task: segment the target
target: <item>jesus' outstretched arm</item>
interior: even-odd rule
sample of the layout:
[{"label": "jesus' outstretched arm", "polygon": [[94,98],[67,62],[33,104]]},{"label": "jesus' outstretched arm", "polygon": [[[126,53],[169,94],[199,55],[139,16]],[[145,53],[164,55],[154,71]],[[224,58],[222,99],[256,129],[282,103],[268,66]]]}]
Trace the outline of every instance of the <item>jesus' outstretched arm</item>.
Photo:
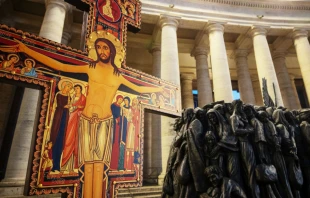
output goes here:
[{"label": "jesus' outstretched arm", "polygon": [[32,57],[38,61],[44,64],[49,67],[53,68],[53,69],[62,71],[66,72],[83,73],[87,73],[89,67],[88,66],[88,65],[79,66],[67,64],[62,63],[45,55],[42,54],[31,49],[21,42],[16,40],[14,40],[18,43],[16,45],[8,46],[0,46],[0,50],[4,52],[12,53],[21,52],[25,53]]},{"label": "jesus' outstretched arm", "polygon": [[123,77],[119,78],[121,79],[121,84],[123,84],[129,88],[137,92],[142,93],[148,93],[161,92],[163,91],[163,87],[155,87],[139,86],[134,84],[129,81]]}]

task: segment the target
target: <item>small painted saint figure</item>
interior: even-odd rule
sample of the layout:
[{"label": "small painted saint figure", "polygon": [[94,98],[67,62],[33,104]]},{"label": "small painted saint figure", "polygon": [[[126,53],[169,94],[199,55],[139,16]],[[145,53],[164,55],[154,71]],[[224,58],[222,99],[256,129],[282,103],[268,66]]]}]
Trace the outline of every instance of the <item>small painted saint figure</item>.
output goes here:
[{"label": "small painted saint figure", "polygon": [[43,161],[42,164],[42,169],[43,173],[48,167],[49,169],[49,174],[50,172],[53,167],[52,151],[52,147],[53,145],[52,141],[48,141],[42,156]]},{"label": "small painted saint figure", "polygon": [[139,131],[139,127],[140,115],[138,103],[138,99],[133,97],[131,109],[131,113],[129,114],[128,125],[127,137],[126,138],[125,164],[124,166],[126,170],[134,170],[133,164],[134,158],[134,149],[139,147],[139,137],[138,139]]},{"label": "small painted saint figure", "polygon": [[78,84],[77,83],[74,87],[75,93],[72,98],[71,100],[71,104],[69,106],[69,111],[70,113],[64,140],[64,148],[62,156],[61,169],[63,171],[74,172],[74,169],[78,169],[78,138],[79,138],[78,134],[79,120],[86,103],[86,98],[82,93],[82,86]]},{"label": "small painted saint figure", "polygon": [[129,115],[131,115],[131,112],[130,99],[127,95],[125,98],[124,96],[124,105],[122,108],[122,121],[121,130],[121,134],[120,139],[121,137],[120,144],[120,150],[118,166],[118,170],[125,170],[125,155],[126,141],[128,129],[129,123]]},{"label": "small painted saint figure", "polygon": [[121,114],[121,109],[120,105],[122,104],[123,100],[123,96],[119,95],[116,98],[116,102],[114,102],[111,106],[111,108],[113,116],[113,130],[112,149],[112,153],[113,155],[111,156],[110,169],[112,170],[116,170],[118,167],[119,158],[120,142],[120,135],[122,123],[123,122]]},{"label": "small painted saint figure", "polygon": [[16,63],[18,63],[19,59],[18,55],[14,54],[10,54],[7,56],[7,60],[2,61],[0,64],[0,68],[10,71],[13,71]]},{"label": "small painted saint figure", "polygon": [[21,74],[23,74],[27,76],[36,77],[37,77],[37,74],[34,67],[35,65],[35,61],[33,59],[29,59],[29,58],[24,61],[26,67],[25,67],[21,70]]}]

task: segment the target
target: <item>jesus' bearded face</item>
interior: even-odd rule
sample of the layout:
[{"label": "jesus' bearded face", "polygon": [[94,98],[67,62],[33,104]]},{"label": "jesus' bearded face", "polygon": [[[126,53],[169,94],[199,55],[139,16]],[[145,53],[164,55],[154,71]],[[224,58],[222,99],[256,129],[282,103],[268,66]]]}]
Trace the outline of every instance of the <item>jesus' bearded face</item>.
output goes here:
[{"label": "jesus' bearded face", "polygon": [[108,45],[108,44],[103,41],[98,41],[100,42],[96,43],[96,48],[97,54],[99,58],[100,61],[104,63],[108,63],[110,60],[111,51],[109,46]]}]

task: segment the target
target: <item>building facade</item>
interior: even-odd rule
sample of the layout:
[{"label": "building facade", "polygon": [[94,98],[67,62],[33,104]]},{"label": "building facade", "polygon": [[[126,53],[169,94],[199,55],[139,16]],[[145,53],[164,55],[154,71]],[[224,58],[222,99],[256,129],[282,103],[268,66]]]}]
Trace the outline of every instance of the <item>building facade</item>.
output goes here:
[{"label": "building facade", "polygon": [[[240,93],[240,97],[244,102],[259,105],[263,105],[261,90],[262,79],[266,77],[269,93],[279,106],[284,106],[290,109],[309,108],[310,96],[310,50],[308,30],[310,29],[310,1],[300,1],[210,0],[148,0],[142,1],[142,21],[141,30],[137,33],[128,32],[127,41],[127,54],[126,65],[171,82],[181,86],[183,108],[194,107],[194,99],[192,91],[197,90],[199,95],[195,100],[199,107],[211,102],[223,100],[228,103],[234,99],[232,93],[235,89]],[[62,0],[0,0],[0,23],[79,49],[84,49],[87,13],[77,9]],[[15,131],[12,143],[6,144],[5,137],[10,121],[11,103],[19,89],[7,84],[1,83],[0,87],[1,95],[1,118],[0,139],[1,153],[6,153],[5,172],[2,182],[14,182],[22,185],[25,180],[33,129],[36,121],[31,116],[36,114],[35,107],[30,107],[26,105],[39,100],[40,94],[30,89],[25,92],[18,115],[17,125],[10,129]],[[144,181],[162,183],[171,141],[174,136],[171,126],[174,119],[147,113],[145,117],[144,156]],[[19,128],[18,123],[27,122],[27,128]],[[16,159],[20,162],[16,166]]]}]

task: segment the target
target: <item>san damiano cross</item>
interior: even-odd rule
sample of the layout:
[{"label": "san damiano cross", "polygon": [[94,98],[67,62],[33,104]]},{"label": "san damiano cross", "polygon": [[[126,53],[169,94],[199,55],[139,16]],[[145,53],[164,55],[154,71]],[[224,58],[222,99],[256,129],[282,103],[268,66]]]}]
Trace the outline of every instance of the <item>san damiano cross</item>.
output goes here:
[{"label": "san damiano cross", "polygon": [[[89,12],[86,36],[87,42],[85,48],[86,52],[79,51],[16,29],[1,25],[0,30],[0,55],[8,60],[12,57],[16,57],[16,63],[11,67],[0,67],[0,78],[15,83],[34,84],[44,91],[36,140],[33,146],[34,150],[32,166],[29,170],[29,182],[28,195],[36,195],[55,193],[66,193],[72,197],[96,198],[107,197],[114,197],[117,188],[142,185],[143,147],[143,120],[144,108],[174,116],[180,115],[180,95],[178,86],[132,69],[125,66],[126,38],[127,29],[135,32],[139,30],[141,22],[141,3],[136,0],[64,0],[78,8]],[[23,67],[27,67],[32,72],[26,72]]]}]

